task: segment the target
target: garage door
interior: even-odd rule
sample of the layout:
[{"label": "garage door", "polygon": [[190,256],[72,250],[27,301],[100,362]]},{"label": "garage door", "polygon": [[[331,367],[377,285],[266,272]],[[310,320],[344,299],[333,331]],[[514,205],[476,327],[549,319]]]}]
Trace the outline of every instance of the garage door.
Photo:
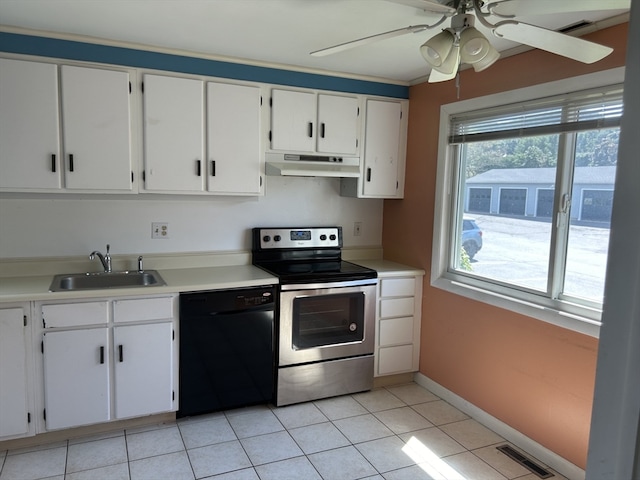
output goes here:
[{"label": "garage door", "polygon": [[613,197],[613,190],[583,190],[583,196],[581,220],[605,222],[609,222],[611,220],[611,216]]},{"label": "garage door", "polygon": [[526,198],[526,189],[513,189],[505,188],[500,190],[500,204],[499,213],[506,215],[519,215],[523,216],[525,214]]},{"label": "garage door", "polygon": [[536,217],[551,217],[553,212],[554,190],[552,189],[538,189],[537,194]]},{"label": "garage door", "polygon": [[491,188],[469,188],[469,197],[468,210],[471,212],[490,213],[491,195]]}]

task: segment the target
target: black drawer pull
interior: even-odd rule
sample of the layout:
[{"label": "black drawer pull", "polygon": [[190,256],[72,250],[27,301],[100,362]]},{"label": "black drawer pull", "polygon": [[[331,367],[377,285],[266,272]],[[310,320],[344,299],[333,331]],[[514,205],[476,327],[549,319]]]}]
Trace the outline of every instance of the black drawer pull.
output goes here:
[{"label": "black drawer pull", "polygon": [[310,122],[308,124],[308,135],[309,137],[313,137],[313,124],[314,123]]},{"label": "black drawer pull", "polygon": [[70,172],[74,172],[74,158],[73,154],[69,154],[69,170]]},{"label": "black drawer pull", "polygon": [[325,123],[321,123],[321,135],[320,133],[321,138],[325,138]]},{"label": "black drawer pull", "polygon": [[211,176],[215,176],[216,174],[216,163],[213,159],[211,162]]},{"label": "black drawer pull", "polygon": [[370,182],[371,180],[371,168],[369,168],[371,167],[367,168],[367,182]]},{"label": "black drawer pull", "polygon": [[51,169],[54,174],[56,171],[56,156],[57,155],[53,154],[51,156]]},{"label": "black drawer pull", "polygon": [[104,364],[104,346],[101,346],[100,349],[100,364]]},{"label": "black drawer pull", "polygon": [[201,177],[201,162],[200,160],[196,160],[196,172],[197,176]]},{"label": "black drawer pull", "polygon": [[119,345],[118,350],[119,348],[119,362],[123,362],[123,345]]}]

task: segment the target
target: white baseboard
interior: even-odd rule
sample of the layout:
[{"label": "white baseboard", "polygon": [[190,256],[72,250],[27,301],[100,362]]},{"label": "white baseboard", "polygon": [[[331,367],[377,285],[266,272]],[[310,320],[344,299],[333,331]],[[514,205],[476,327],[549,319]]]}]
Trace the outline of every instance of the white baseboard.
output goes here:
[{"label": "white baseboard", "polygon": [[517,447],[530,454],[543,463],[571,480],[585,480],[585,471],[572,463],[486,412],[422,374],[418,372],[414,376],[414,381],[425,388],[490,429]]}]

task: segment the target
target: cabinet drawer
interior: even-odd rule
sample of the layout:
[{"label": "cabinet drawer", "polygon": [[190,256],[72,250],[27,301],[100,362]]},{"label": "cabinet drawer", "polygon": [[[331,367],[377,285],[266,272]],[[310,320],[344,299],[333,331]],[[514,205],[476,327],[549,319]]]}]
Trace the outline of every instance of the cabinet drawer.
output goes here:
[{"label": "cabinet drawer", "polygon": [[114,323],[124,322],[151,320],[168,319],[173,318],[173,307],[174,297],[162,297],[160,298],[128,299],[124,300],[117,300],[113,302],[114,314]]},{"label": "cabinet drawer", "polygon": [[385,347],[379,349],[378,356],[378,375],[384,375],[409,371],[413,370],[413,345],[402,345],[404,346]]},{"label": "cabinet drawer", "polygon": [[401,296],[414,296],[415,292],[415,277],[411,277],[409,278],[393,278],[381,279],[380,283],[381,285],[380,289],[382,297]]},{"label": "cabinet drawer", "polygon": [[384,319],[380,320],[379,335],[379,345],[383,346],[404,344],[413,343],[413,327],[414,317],[404,317],[398,318]]},{"label": "cabinet drawer", "polygon": [[408,316],[412,316],[414,312],[414,300],[413,296],[408,298],[388,299],[382,299],[380,302],[380,318]]},{"label": "cabinet drawer", "polygon": [[42,305],[42,316],[46,328],[67,327],[101,324],[106,324],[108,321],[108,301],[101,301],[99,302],[93,302],[66,304]]}]

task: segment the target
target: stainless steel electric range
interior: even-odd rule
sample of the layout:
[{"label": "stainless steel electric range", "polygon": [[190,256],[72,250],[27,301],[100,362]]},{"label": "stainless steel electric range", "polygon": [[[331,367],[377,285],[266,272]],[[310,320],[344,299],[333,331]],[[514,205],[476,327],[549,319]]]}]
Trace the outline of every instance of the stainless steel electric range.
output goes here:
[{"label": "stainless steel electric range", "polygon": [[253,228],[253,264],[279,277],[276,312],[277,349],[276,360],[277,364],[275,402],[279,406],[350,393],[369,390],[373,384],[374,327],[377,271],[342,260],[342,227],[303,227],[299,228]]}]

